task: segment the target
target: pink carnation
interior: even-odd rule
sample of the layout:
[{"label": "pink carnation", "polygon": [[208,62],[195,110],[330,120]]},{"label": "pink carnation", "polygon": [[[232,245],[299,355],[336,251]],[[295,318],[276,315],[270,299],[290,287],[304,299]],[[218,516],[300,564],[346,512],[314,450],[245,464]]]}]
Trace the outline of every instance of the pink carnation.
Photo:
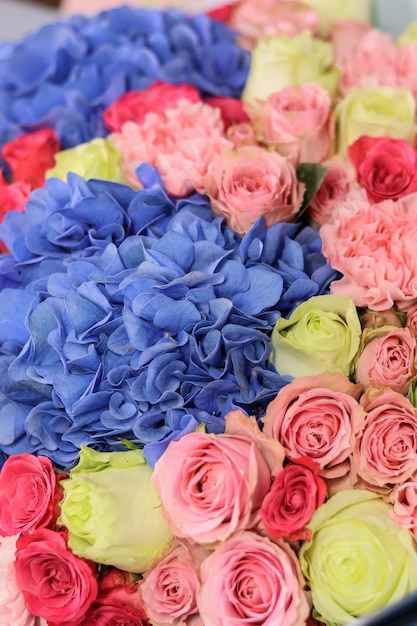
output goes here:
[{"label": "pink carnation", "polygon": [[399,309],[410,308],[417,300],[417,256],[415,252],[415,243],[417,239],[417,214],[416,195],[412,194],[398,201],[386,200],[376,205],[369,201],[364,190],[353,189],[344,201],[335,208],[332,222],[322,226],[321,233],[323,244],[323,251],[332,267],[343,274],[342,278],[331,285],[332,293],[351,297],[357,306],[370,308],[378,311],[391,308],[395,302]]},{"label": "pink carnation", "polygon": [[334,53],[334,57],[336,65],[340,65],[340,60],[343,60],[344,56],[348,57],[348,55],[353,53],[361,45],[361,41],[371,28],[368,23],[348,20],[339,20],[330,26],[330,37]]},{"label": "pink carnation", "polygon": [[202,183],[212,161],[226,149],[232,145],[224,136],[220,109],[199,102],[193,103],[182,99],[175,108],[166,110],[164,114],[147,113],[142,124],[126,121],[120,133],[111,133],[110,138],[123,155],[123,172],[134,187],[141,188],[135,170],[141,163],[146,162],[158,168],[167,192],[172,195],[182,197],[187,196],[195,190],[205,192]]},{"label": "pink carnation", "polygon": [[342,71],[339,86],[342,96],[346,96],[354,87],[372,88],[380,85],[392,87],[399,86],[397,66],[399,53],[390,35],[375,29],[371,29],[363,36],[356,47],[343,50],[338,57],[338,64]]}]

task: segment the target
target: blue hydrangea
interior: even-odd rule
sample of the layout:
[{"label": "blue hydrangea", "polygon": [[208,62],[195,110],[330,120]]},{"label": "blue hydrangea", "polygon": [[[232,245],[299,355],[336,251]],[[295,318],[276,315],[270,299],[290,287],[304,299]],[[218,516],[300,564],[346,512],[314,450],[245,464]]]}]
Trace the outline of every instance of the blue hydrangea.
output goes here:
[{"label": "blue hydrangea", "polygon": [[126,440],[143,446],[149,463],[154,464],[171,440],[204,424],[208,432],[223,432],[225,414],[236,407],[258,417],[288,379],[278,375],[269,361],[269,335],[279,315],[288,315],[298,303],[313,295],[325,293],[335,274],[320,253],[321,243],[318,232],[301,224],[278,224],[268,229],[261,217],[242,239],[227,227],[222,219],[213,217],[207,197],[196,193],[185,200],[175,201],[167,196],[156,171],[144,164],[137,171],[145,189],[137,191],[116,183],[83,179],[71,174],[67,183],[50,178],[43,189],[33,192],[25,213],[9,212],[0,228],[0,235],[12,252],[1,259],[0,275],[7,286],[0,295],[0,367],[0,450],[6,454],[24,449],[49,456],[59,467],[68,468],[75,463],[82,443],[104,451],[122,449]]},{"label": "blue hydrangea", "polygon": [[225,26],[202,15],[190,17],[175,9],[163,11],[123,7],[103,12],[92,18],[74,17],[67,21],[49,24],[17,44],[4,45],[0,51],[0,145],[22,133],[45,127],[54,128],[63,147],[68,148],[107,134],[102,118],[102,111],[127,91],[146,88],[157,79],[174,84],[187,83],[194,86],[204,95],[240,96],[249,71],[250,55],[236,44],[236,34]]}]

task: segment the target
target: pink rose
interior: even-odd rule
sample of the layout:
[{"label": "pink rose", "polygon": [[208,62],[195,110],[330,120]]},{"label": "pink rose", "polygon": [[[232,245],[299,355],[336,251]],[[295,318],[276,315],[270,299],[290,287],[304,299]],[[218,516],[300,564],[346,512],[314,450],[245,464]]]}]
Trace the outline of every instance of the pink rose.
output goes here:
[{"label": "pink rose", "polygon": [[259,146],[256,136],[255,132],[252,126],[248,123],[241,123],[230,126],[227,130],[226,135],[227,139],[233,143],[233,147],[237,149],[246,146]]},{"label": "pink rose", "polygon": [[141,187],[136,175],[136,169],[142,162],[147,162],[158,169],[167,192],[173,196],[184,197],[196,190],[204,193],[203,180],[213,160],[232,145],[224,136],[220,110],[200,102],[193,103],[182,99],[175,108],[165,110],[164,114],[148,113],[142,123],[126,122],[119,133],[112,133],[109,137],[123,156],[122,171],[135,188]]},{"label": "pink rose", "polygon": [[17,536],[12,536],[8,537],[0,537],[0,626],[36,626],[38,619],[30,613],[27,607],[22,593],[16,581],[15,566],[14,568]]},{"label": "pink rose", "polygon": [[153,564],[151,568],[145,575],[141,585],[141,590],[147,613],[153,625],[172,624],[172,626],[182,626],[187,623],[187,619],[191,616],[198,613],[197,602],[197,597],[200,587],[200,564],[208,556],[209,552],[200,546],[189,544],[185,542],[176,542],[171,552],[157,562]]},{"label": "pink rose", "polygon": [[317,376],[297,378],[280,390],[276,397],[267,407],[264,422],[264,434],[280,441],[289,457],[295,460],[301,457],[309,457],[320,465],[320,475],[326,478],[339,478],[346,475],[350,469],[350,461],[356,437],[363,424],[364,412],[357,401],[362,389],[361,385],[355,385],[349,381],[347,377],[339,373],[325,373]]},{"label": "pink rose", "polygon": [[375,202],[379,202],[385,199],[396,200],[417,190],[417,151],[405,141],[388,137],[376,138],[364,136],[356,140],[348,149],[349,157],[356,169],[358,181],[366,190],[369,198]]},{"label": "pink rose", "polygon": [[185,537],[200,543],[211,544],[225,539],[240,530],[253,527],[260,520],[260,509],[263,499],[270,487],[271,475],[268,466],[256,444],[243,437],[224,435],[215,436],[202,433],[191,433],[176,441],[172,441],[165,452],[156,463],[153,475],[153,481],[160,495],[166,516],[172,532],[178,537]]},{"label": "pink rose", "polygon": [[224,216],[232,229],[239,234],[244,234],[260,216],[263,216],[268,227],[280,221],[289,221],[301,207],[305,186],[297,181],[295,169],[283,156],[259,147],[250,146],[234,150],[230,149],[222,152],[213,163],[208,174],[204,180],[205,189],[212,203],[212,210],[216,216]]},{"label": "pink rose", "polygon": [[97,596],[98,588],[95,571],[90,563],[74,555],[67,547],[63,535],[48,529],[39,529],[31,533],[23,533],[18,540],[15,565],[17,583],[23,594],[28,608],[31,612],[44,618],[52,625],[66,626],[81,619]]},{"label": "pink rose", "polygon": [[322,162],[322,165],[328,168],[320,187],[318,191],[309,205],[308,210],[310,217],[316,224],[320,226],[327,222],[331,221],[333,211],[338,203],[345,199],[349,191],[355,183],[355,174],[354,169],[350,163],[338,156],[335,156]]},{"label": "pink rose", "polygon": [[363,340],[364,347],[358,358],[355,369],[355,381],[367,387],[389,387],[393,390],[403,394],[407,393],[410,384],[417,377],[417,353],[416,340],[408,328],[383,327],[379,329],[364,331]]},{"label": "pink rose", "polygon": [[211,97],[205,98],[204,102],[209,105],[220,110],[223,123],[226,131],[231,126],[238,124],[246,123],[249,121],[249,117],[244,108],[243,102],[239,99],[228,97],[216,96],[218,97]]},{"label": "pink rose", "polygon": [[389,512],[391,517],[397,522],[400,527],[410,529],[417,541],[417,481],[413,480],[410,480],[395,488],[390,495],[390,501],[393,505],[393,509]]},{"label": "pink rose", "polygon": [[389,309],[380,311],[373,311],[368,309],[360,316],[360,320],[362,328],[363,329],[369,328],[372,329],[380,328],[384,326],[393,326],[401,329],[402,325],[401,321],[397,313],[393,309]]},{"label": "pink rose", "polygon": [[240,33],[239,44],[249,50],[253,49],[259,39],[279,35],[291,37],[307,30],[313,33],[317,32],[320,20],[318,14],[312,9],[300,2],[295,2],[271,0],[240,0],[232,14],[229,22],[232,27]]},{"label": "pink rose", "polygon": [[205,626],[240,626],[245,623],[255,626],[304,626],[310,611],[306,594],[303,590],[304,583],[296,557],[289,546],[283,542],[278,544],[251,532],[244,532],[221,544],[201,565],[202,586],[198,599],[199,610],[204,619]]},{"label": "pink rose", "polygon": [[326,484],[319,474],[319,465],[307,457],[300,457],[297,461],[291,462],[276,476],[269,492],[265,497],[261,509],[262,521],[270,537],[276,539],[281,537],[290,539],[294,541],[310,539],[311,533],[306,527],[316,509],[324,503],[327,491]]},{"label": "pink rose", "polygon": [[9,536],[49,525],[53,519],[54,509],[54,500],[56,484],[56,476],[50,459],[42,456],[36,457],[28,453],[10,456],[3,465],[0,476],[0,534]]},{"label": "pink rose", "polygon": [[274,93],[264,102],[259,102],[259,107],[253,113],[253,123],[258,139],[288,158],[296,165],[302,162],[320,162],[331,154],[335,133],[335,125],[332,110],[332,102],[327,92],[319,85],[315,83],[306,83],[301,85],[289,87]]},{"label": "pink rose", "polygon": [[323,225],[320,231],[323,245],[322,249],[331,266],[343,274],[341,279],[331,284],[332,294],[350,296],[357,306],[370,308],[377,311],[389,309],[395,303],[398,308],[403,309],[409,308],[417,302],[417,256],[414,252],[417,238],[417,207],[414,193],[397,202],[386,200],[376,205],[369,201],[363,189],[352,189],[346,198],[335,207],[332,221]]},{"label": "pink rose", "polygon": [[380,390],[370,389],[361,399],[361,403],[368,414],[365,420],[362,431],[355,444],[352,466],[366,488],[372,491],[383,492],[391,489],[396,485],[406,482],[417,470],[417,412],[408,399],[399,393],[391,390]]},{"label": "pink rose", "polygon": [[417,340],[417,304],[416,304],[410,308],[407,312],[406,317],[406,325],[407,327],[410,331],[416,338]]},{"label": "pink rose", "polygon": [[103,119],[105,124],[110,131],[120,132],[125,122],[131,121],[141,125],[144,121],[147,113],[152,112],[159,114],[163,114],[168,109],[175,108],[179,103],[183,99],[193,102],[197,102],[201,100],[198,90],[190,85],[173,85],[157,80],[145,90],[133,91],[125,93],[109,106],[103,113]]}]

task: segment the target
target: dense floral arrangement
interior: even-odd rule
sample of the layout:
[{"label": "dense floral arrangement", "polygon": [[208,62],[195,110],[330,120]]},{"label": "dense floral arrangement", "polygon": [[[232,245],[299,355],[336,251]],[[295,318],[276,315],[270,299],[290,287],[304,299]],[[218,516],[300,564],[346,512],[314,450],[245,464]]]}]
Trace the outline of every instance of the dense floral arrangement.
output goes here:
[{"label": "dense floral arrangement", "polygon": [[402,598],[417,588],[417,258],[416,89],[417,36],[413,26],[397,42],[369,25],[369,2],[243,0],[212,14],[189,17],[176,10],[113,9],[90,19],[79,16],[45,27],[20,43],[0,47],[0,236],[4,252],[0,259],[0,624],[4,626],[179,626],[344,624]]}]

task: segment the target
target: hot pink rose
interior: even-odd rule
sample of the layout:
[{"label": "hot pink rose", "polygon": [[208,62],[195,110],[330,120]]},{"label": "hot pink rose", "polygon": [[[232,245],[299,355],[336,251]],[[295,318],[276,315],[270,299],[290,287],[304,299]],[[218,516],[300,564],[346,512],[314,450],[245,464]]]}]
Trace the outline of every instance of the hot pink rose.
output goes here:
[{"label": "hot pink rose", "polygon": [[215,215],[225,217],[230,227],[239,234],[244,234],[260,216],[263,216],[268,227],[278,222],[291,220],[301,206],[305,187],[297,181],[295,169],[283,156],[259,147],[250,146],[234,150],[230,149],[222,152],[212,164],[210,171],[204,180],[205,189],[212,202],[212,209]]},{"label": "hot pink rose", "polygon": [[204,102],[209,105],[220,110],[223,123],[226,131],[231,126],[238,124],[246,123],[249,121],[249,117],[244,108],[243,102],[239,99],[228,97],[216,96],[218,97],[211,97],[205,98]]},{"label": "hot pink rose", "polygon": [[257,445],[246,438],[228,435],[219,435],[215,436],[202,433],[191,433],[176,441],[171,442],[166,451],[156,463],[153,475],[153,481],[160,495],[166,516],[173,534],[179,537],[190,538],[199,543],[210,544],[221,541],[240,530],[253,527],[259,520],[262,501],[269,489],[271,480],[270,470]]},{"label": "hot pink rose", "polygon": [[52,625],[69,626],[81,619],[97,596],[98,588],[95,571],[90,563],[76,556],[67,548],[65,540],[62,534],[43,528],[30,533],[23,533],[17,543],[16,561],[15,565],[17,583],[23,594],[28,608],[31,612],[44,618]]},{"label": "hot pink rose", "polygon": [[251,532],[244,532],[221,544],[201,565],[202,586],[198,599],[199,612],[204,618],[204,626],[240,626],[245,623],[254,626],[304,626],[310,611],[306,594],[303,589],[304,583],[295,554],[286,543],[274,543],[268,539]]},{"label": "hot pink rose", "polygon": [[0,154],[0,157],[6,160],[12,171],[13,182],[24,181],[29,184],[31,189],[39,188],[44,184],[46,171],[54,166],[55,162],[54,155],[62,149],[58,140],[55,131],[51,129],[43,129],[33,132],[24,134],[11,141],[4,144]]},{"label": "hot pink rose", "polygon": [[172,85],[159,80],[154,82],[151,86],[143,90],[127,92],[110,105],[103,113],[103,119],[105,124],[110,131],[120,132],[125,122],[130,121],[140,124],[144,123],[146,113],[152,112],[162,114],[168,109],[175,108],[182,99],[192,102],[197,102],[201,100],[198,90],[190,85]]},{"label": "hot pink rose", "polygon": [[176,108],[168,109],[162,114],[148,113],[142,123],[126,122],[120,133],[111,133],[110,138],[123,155],[122,171],[134,187],[141,187],[136,175],[136,168],[145,161],[158,168],[167,192],[173,196],[184,197],[196,190],[204,193],[203,180],[213,160],[232,145],[224,136],[220,110],[200,102],[194,103],[180,99]]},{"label": "hot pink rose", "polygon": [[307,30],[313,33],[317,32],[320,20],[318,15],[314,10],[302,3],[294,1],[260,0],[241,0],[233,12],[230,19],[230,25],[241,34],[238,42],[244,47],[250,50],[254,47],[259,39],[279,35],[291,37]]},{"label": "hot pink rose", "polygon": [[272,94],[267,101],[259,103],[259,107],[253,112],[253,123],[258,139],[288,158],[296,165],[302,162],[321,162],[332,153],[332,149],[335,133],[335,125],[332,110],[332,102],[327,92],[319,85],[315,83],[307,83],[286,88]]},{"label": "hot pink rose", "polygon": [[356,140],[348,149],[349,157],[356,169],[358,181],[366,190],[369,198],[375,202],[379,202],[385,199],[396,200],[417,190],[417,151],[405,141],[388,137],[376,138],[364,136]]},{"label": "hot pink rose", "polygon": [[367,489],[379,492],[383,492],[391,489],[396,485],[406,482],[417,470],[417,412],[408,399],[398,392],[387,390],[380,390],[370,389],[361,399],[361,403],[368,414],[365,420],[362,432],[356,441],[352,465],[360,479]]},{"label": "hot pink rose", "polygon": [[358,358],[355,369],[355,381],[367,387],[389,387],[393,390],[403,394],[407,393],[410,384],[417,377],[417,353],[416,340],[408,328],[383,327],[380,329],[364,331],[363,336],[364,347]]},{"label": "hot pink rose", "polygon": [[410,480],[395,488],[390,495],[390,500],[393,505],[393,509],[389,512],[392,518],[397,522],[400,527],[410,529],[416,539],[417,539],[417,481],[414,480]]},{"label": "hot pink rose", "polygon": [[38,622],[37,618],[29,612],[22,593],[16,581],[15,566],[14,568],[17,536],[12,536],[8,537],[0,537],[0,626],[36,626]]},{"label": "hot pink rose", "polygon": [[320,187],[318,191],[309,205],[308,210],[310,216],[315,223],[320,226],[331,220],[334,209],[338,203],[345,199],[349,191],[355,183],[355,174],[354,169],[349,162],[338,156],[335,156],[322,162],[322,165],[328,168]]},{"label": "hot pink rose", "polygon": [[3,465],[0,476],[0,534],[9,536],[49,525],[53,519],[56,482],[56,476],[50,459],[42,456],[37,457],[27,453],[10,456]]},{"label": "hot pink rose", "polygon": [[326,484],[319,474],[319,465],[307,457],[302,457],[287,465],[275,478],[270,491],[265,497],[261,509],[262,521],[270,537],[274,539],[282,537],[286,537],[292,540],[310,540],[311,532],[306,527],[316,509],[324,503],[327,491]]},{"label": "hot pink rose", "polygon": [[343,277],[331,285],[332,294],[350,296],[358,307],[367,307],[377,311],[389,309],[395,304],[400,309],[410,308],[417,300],[417,256],[414,251],[417,238],[417,207],[414,193],[397,202],[386,200],[376,205],[369,201],[363,189],[352,189],[346,198],[335,207],[332,221],[323,225],[320,232],[323,244],[323,251],[331,266],[342,273]]},{"label": "hot pink rose", "polygon": [[[29,183],[21,180],[7,185],[0,167],[0,222],[2,222],[6,214],[10,211],[24,211],[31,192],[31,187]],[[7,248],[4,242],[0,241],[0,252],[7,252]]]},{"label": "hot pink rose", "polygon": [[339,478],[346,475],[350,469],[350,461],[356,437],[363,424],[364,412],[357,401],[362,389],[361,385],[353,385],[344,374],[337,373],[333,374],[326,373],[316,376],[298,378],[282,388],[274,400],[269,403],[264,419],[264,434],[279,440],[285,449],[287,456],[295,460],[301,457],[309,457],[319,464],[321,475],[327,478]]},{"label": "hot pink rose", "polygon": [[119,570],[117,568],[113,568],[99,580],[99,590],[97,599],[92,603],[83,620],[76,626],[107,626],[110,624],[113,626],[148,626],[149,623],[144,610],[142,597],[139,586],[139,582],[133,580],[130,573]]},{"label": "hot pink rose", "polygon": [[209,552],[200,546],[189,544],[185,542],[176,542],[171,552],[152,566],[145,575],[141,585],[142,594],[148,616],[154,626],[169,624],[173,626],[181,626],[185,624],[188,617],[198,613],[197,602],[197,597],[200,587],[200,564],[208,556]]}]

